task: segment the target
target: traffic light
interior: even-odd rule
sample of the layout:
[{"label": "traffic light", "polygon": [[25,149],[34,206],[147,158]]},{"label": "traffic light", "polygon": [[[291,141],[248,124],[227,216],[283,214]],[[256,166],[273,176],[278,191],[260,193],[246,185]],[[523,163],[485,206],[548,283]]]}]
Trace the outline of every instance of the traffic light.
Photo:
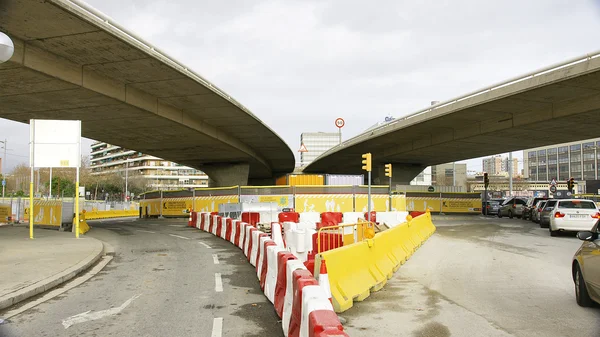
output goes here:
[{"label": "traffic light", "polygon": [[568,191],[572,193],[573,193],[573,191],[575,183],[574,179],[573,177],[569,179],[567,183]]},{"label": "traffic light", "polygon": [[363,163],[362,169],[366,171],[371,172],[372,168],[371,163],[371,153],[367,153],[362,155],[362,165]]},{"label": "traffic light", "polygon": [[389,164],[385,164],[385,176],[390,177],[391,179],[392,175],[392,165],[390,162]]},{"label": "traffic light", "polygon": [[486,172],[484,172],[484,185],[486,189],[488,188],[489,184],[489,180],[488,173]]}]

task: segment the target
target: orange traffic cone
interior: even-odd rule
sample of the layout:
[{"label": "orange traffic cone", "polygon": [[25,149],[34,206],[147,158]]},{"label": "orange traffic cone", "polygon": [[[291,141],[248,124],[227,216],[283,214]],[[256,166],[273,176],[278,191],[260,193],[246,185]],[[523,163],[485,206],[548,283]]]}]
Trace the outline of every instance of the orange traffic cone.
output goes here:
[{"label": "orange traffic cone", "polygon": [[324,291],[327,295],[328,298],[331,303],[332,301],[332,296],[331,292],[330,285],[327,273],[326,261],[325,260],[321,260],[319,275],[319,280],[318,278],[319,285]]}]

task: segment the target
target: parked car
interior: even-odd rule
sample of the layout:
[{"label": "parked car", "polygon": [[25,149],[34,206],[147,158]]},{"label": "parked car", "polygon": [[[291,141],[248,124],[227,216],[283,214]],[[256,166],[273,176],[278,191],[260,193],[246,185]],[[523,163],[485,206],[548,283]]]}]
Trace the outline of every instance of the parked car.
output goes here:
[{"label": "parked car", "polygon": [[548,228],[550,220],[550,215],[556,204],[557,200],[555,199],[549,199],[544,206],[542,210],[541,210],[539,223],[541,228]]},{"label": "parked car", "polygon": [[533,211],[534,210],[537,203],[541,200],[546,200],[549,198],[545,197],[531,197],[527,200],[527,204],[526,204],[523,209],[522,218],[525,220],[531,219]]},{"label": "parked car", "polygon": [[540,221],[540,215],[547,201],[548,200],[541,200],[536,203],[535,207],[536,208],[532,210],[531,219],[532,222],[539,223]]},{"label": "parked car", "polygon": [[549,224],[549,231],[551,236],[556,236],[559,232],[568,231],[590,231],[594,226],[600,217],[600,213],[595,203],[591,200],[575,199],[566,199],[564,200],[558,200],[556,205],[551,213]]},{"label": "parked car", "polygon": [[486,207],[487,209],[487,215],[497,215],[500,207],[500,204],[496,201],[488,201],[486,202],[482,202],[482,214],[486,215]]},{"label": "parked car", "polygon": [[504,201],[498,212],[498,217],[501,218],[504,216],[508,216],[510,218],[516,217],[519,218],[522,216],[523,207],[525,206],[526,200],[516,197],[512,197]]},{"label": "parked car", "polygon": [[600,303],[600,242],[599,238],[600,230],[599,225],[600,221],[596,221],[592,229],[588,231],[581,231],[576,234],[580,240],[584,241],[573,257],[572,268],[572,275],[575,286],[575,291],[577,304],[583,307],[593,306],[594,302]]}]

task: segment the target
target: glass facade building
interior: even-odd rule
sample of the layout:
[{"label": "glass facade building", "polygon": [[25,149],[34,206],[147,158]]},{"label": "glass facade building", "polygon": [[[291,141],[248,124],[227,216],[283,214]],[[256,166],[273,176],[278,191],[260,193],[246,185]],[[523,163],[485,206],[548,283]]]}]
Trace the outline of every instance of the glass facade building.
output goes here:
[{"label": "glass facade building", "polygon": [[554,177],[559,181],[565,181],[572,177],[576,180],[597,180],[600,175],[598,167],[598,163],[600,159],[600,138],[561,144],[531,149],[523,151],[525,178],[534,181],[551,181]]}]

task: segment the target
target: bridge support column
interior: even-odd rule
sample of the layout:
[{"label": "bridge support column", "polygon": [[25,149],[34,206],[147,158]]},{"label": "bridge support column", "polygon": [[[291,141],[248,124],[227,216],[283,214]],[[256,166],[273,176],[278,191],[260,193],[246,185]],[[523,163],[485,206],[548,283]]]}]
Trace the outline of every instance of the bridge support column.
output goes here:
[{"label": "bridge support column", "polygon": [[244,186],[248,184],[249,170],[249,163],[241,163],[233,164],[225,163],[223,164],[206,164],[201,167],[202,171],[208,175],[209,179],[209,187]]},{"label": "bridge support column", "polygon": [[[396,184],[407,185],[421,172],[426,168],[426,166],[415,164],[398,164],[392,163],[392,189],[394,189]],[[378,167],[373,170],[373,184],[378,185],[389,185],[389,178],[385,176],[385,169],[384,165],[378,165]]]}]

